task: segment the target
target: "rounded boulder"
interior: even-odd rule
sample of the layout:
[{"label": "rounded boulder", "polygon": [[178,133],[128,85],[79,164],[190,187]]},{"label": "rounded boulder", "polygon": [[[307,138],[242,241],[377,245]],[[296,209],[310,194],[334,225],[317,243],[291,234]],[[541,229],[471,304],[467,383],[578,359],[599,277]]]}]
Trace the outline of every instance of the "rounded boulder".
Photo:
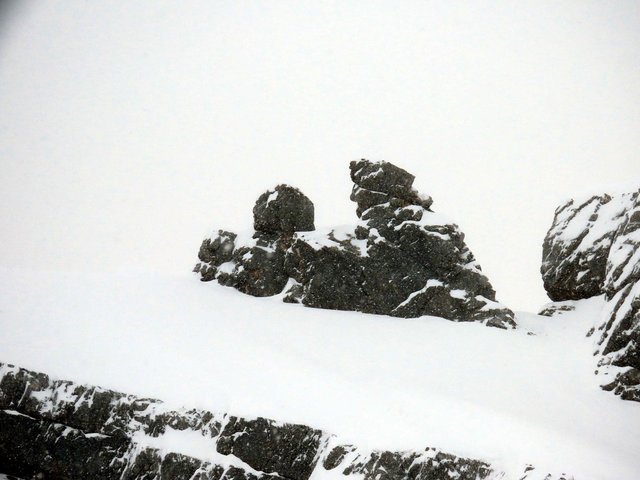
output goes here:
[{"label": "rounded boulder", "polygon": [[254,220],[254,229],[259,232],[274,233],[292,233],[298,231],[310,231],[315,230],[314,221],[314,206],[311,200],[298,189],[289,185],[281,184],[272,189],[265,192],[257,200],[253,210]]}]

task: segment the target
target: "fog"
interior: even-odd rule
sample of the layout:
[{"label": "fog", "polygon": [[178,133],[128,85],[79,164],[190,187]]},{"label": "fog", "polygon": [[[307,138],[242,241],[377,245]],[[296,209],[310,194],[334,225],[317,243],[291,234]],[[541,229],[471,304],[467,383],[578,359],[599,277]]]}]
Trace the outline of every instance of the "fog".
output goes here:
[{"label": "fog", "polygon": [[455,219],[502,301],[514,309],[536,310],[546,300],[539,272],[542,240],[559,202],[573,194],[640,178],[640,2],[563,1],[478,2],[286,2],[154,2],[4,1],[0,10],[0,265],[46,275],[46,270],[137,270],[183,272],[191,270],[202,237],[215,228],[250,229],[251,209],[260,192],[283,181],[301,188],[315,203],[317,227],[355,222],[355,205],[349,201],[348,161],[359,158],[388,160],[416,174],[415,187],[434,198],[434,209]]}]

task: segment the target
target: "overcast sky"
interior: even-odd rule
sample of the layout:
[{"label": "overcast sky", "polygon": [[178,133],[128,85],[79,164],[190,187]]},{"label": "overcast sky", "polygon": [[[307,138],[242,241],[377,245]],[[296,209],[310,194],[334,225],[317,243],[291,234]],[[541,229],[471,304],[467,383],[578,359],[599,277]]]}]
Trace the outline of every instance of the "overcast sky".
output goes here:
[{"label": "overcast sky", "polygon": [[541,244],[558,202],[574,193],[640,178],[640,1],[550,1],[476,2],[172,1],[100,2],[67,0],[3,2],[0,14],[0,266],[34,270],[48,269],[101,270],[128,268],[189,272],[203,235],[215,228],[250,229],[252,204],[263,190],[283,181],[299,187],[315,202],[317,227],[355,222],[355,205],[349,201],[348,161],[358,158],[389,160],[417,175],[415,187],[434,198],[434,209],[454,219],[498,292],[498,298],[515,309],[535,310],[546,301],[539,272]]}]

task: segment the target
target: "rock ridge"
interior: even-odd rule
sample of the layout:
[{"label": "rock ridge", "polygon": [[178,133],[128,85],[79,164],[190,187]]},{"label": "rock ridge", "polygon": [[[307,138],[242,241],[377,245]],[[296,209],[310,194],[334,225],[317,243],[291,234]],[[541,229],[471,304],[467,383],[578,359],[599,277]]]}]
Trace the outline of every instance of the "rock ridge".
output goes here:
[{"label": "rock ridge", "polygon": [[[460,457],[434,448],[404,452],[370,450],[343,443],[334,435],[303,425],[283,423],[261,417],[251,419],[194,409],[172,409],[159,400],[142,398],[105,389],[52,379],[47,375],[0,362],[0,473],[25,479],[30,478],[60,479],[181,480],[304,480],[331,472],[358,480],[508,480],[504,472],[484,461]],[[520,480],[571,480],[570,475],[542,473],[530,465],[523,465]],[[195,455],[180,451],[181,439],[190,439],[194,436],[207,443],[211,453]]]}]

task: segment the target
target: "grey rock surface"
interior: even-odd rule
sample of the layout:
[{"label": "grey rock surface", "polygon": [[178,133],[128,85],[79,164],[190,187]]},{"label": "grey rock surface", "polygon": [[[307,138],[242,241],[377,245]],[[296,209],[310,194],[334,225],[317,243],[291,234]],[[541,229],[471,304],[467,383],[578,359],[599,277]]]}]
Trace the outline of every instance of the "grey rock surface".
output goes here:
[{"label": "grey rock surface", "polygon": [[544,240],[541,272],[548,295],[554,301],[576,300],[603,295],[607,303],[602,314],[602,320],[597,329],[597,349],[595,353],[600,356],[598,373],[609,377],[603,388],[620,395],[624,399],[640,401],[640,189],[632,192],[613,195],[609,194],[596,195],[582,200],[570,200],[556,210],[553,223]]},{"label": "grey rock surface", "polygon": [[[255,296],[269,296],[284,292],[284,301],[300,303],[312,307],[391,315],[405,318],[432,315],[458,321],[479,321],[491,326],[510,328],[515,325],[513,312],[496,301],[494,290],[464,241],[464,235],[454,223],[431,210],[432,199],[417,192],[413,187],[414,175],[390,163],[361,160],[350,163],[350,176],[354,183],[351,199],[357,203],[358,223],[352,227],[334,229],[326,231],[302,231],[313,224],[312,211],[306,222],[296,220],[289,223],[286,228],[277,226],[286,223],[281,214],[294,208],[277,207],[279,221],[268,212],[271,205],[289,205],[291,198],[305,198],[298,190],[282,185],[260,196],[254,210],[256,231],[241,238],[233,233],[220,230],[216,236],[203,240],[195,270],[204,282],[212,280]],[[295,204],[307,205],[306,199]]]},{"label": "grey rock surface", "polygon": [[[105,389],[51,379],[47,375],[0,363],[0,478],[10,476],[26,479],[82,480],[86,479],[107,480],[309,480],[312,476],[334,471],[345,477],[363,480],[477,480],[505,478],[503,473],[486,462],[452,455],[435,448],[412,452],[373,451],[341,443],[334,435],[303,425],[282,423],[263,418],[248,419],[200,410],[172,409],[159,400],[145,399]],[[171,430],[200,435],[211,443],[211,453],[204,459],[173,451],[185,447],[162,437]],[[528,479],[534,468],[525,464],[521,478]],[[569,480],[570,477],[549,475],[536,477],[552,480]],[[153,448],[154,440],[161,440],[164,449]]]}]

